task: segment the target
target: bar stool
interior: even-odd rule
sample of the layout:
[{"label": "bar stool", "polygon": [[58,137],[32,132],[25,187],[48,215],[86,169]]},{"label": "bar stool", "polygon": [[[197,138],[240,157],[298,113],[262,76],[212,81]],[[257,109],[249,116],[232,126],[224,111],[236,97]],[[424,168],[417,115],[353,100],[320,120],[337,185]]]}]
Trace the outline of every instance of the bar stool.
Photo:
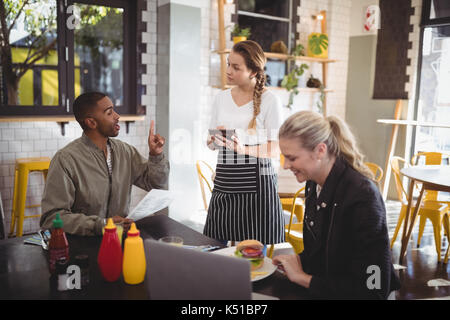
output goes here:
[{"label": "bar stool", "polygon": [[26,197],[28,182],[28,177],[30,172],[41,171],[44,176],[44,181],[46,179],[51,159],[47,157],[42,157],[38,158],[22,158],[16,159],[15,168],[14,190],[11,217],[11,221],[9,237],[13,235],[16,225],[16,219],[17,221],[16,236],[23,236],[23,225],[24,219],[40,217],[40,214],[37,215],[25,216],[25,208],[29,208],[40,207],[40,204],[26,206]]}]

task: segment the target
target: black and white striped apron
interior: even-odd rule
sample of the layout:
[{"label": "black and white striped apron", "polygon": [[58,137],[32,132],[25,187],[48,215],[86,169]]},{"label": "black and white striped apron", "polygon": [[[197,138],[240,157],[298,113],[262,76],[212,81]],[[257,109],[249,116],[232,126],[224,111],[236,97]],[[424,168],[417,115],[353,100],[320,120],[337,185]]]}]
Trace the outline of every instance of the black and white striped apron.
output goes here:
[{"label": "black and white striped apron", "polygon": [[219,150],[214,186],[208,210],[208,214],[204,230],[204,234],[215,239],[237,241],[249,239],[255,239],[260,241],[264,244],[270,244],[284,242],[284,223],[283,212],[277,190],[277,180],[270,159],[257,158],[246,155],[239,155],[234,152]]}]

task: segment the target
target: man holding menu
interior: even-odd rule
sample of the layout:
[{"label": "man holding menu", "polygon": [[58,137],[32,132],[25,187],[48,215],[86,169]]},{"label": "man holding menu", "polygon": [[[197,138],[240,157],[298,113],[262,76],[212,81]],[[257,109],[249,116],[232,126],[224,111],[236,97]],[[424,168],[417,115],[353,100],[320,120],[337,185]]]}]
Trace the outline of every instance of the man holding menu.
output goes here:
[{"label": "man holding menu", "polygon": [[152,119],[148,138],[149,154],[148,160],[141,156],[133,146],[119,140],[110,138],[117,136],[120,130],[119,121],[120,116],[115,112],[111,99],[101,92],[89,92],[81,95],[74,101],[73,110],[76,119],[79,123],[83,130],[83,135],[56,153],[51,162],[49,169],[42,202],[42,216],[40,222],[41,227],[45,229],[51,228],[56,213],[60,213],[64,226],[64,231],[70,234],[87,235],[101,235],[106,218],[113,218],[115,223],[123,223],[125,231],[129,228],[132,221],[126,218],[129,209],[132,185],[135,185],[147,191],[154,189],[167,189],[168,184],[169,164],[163,153],[165,139],[158,134],[154,135],[154,123]]}]

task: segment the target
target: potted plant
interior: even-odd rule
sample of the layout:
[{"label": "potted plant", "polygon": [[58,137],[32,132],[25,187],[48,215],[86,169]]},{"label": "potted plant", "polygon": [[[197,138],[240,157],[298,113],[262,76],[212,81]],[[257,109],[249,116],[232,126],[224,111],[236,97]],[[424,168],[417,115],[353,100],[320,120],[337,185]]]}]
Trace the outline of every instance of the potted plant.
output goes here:
[{"label": "potted plant", "polygon": [[307,47],[308,56],[312,57],[321,58],[327,58],[328,56],[328,38],[327,34],[323,33],[311,33],[308,37],[308,49]]},{"label": "potted plant", "polygon": [[[299,93],[298,86],[298,78],[303,75],[305,70],[309,68],[307,64],[303,64],[299,65],[294,65],[294,67],[289,74],[285,75],[280,86],[286,89],[290,93],[288,103],[286,107],[290,109],[293,103],[294,96]],[[302,44],[298,44],[297,46],[293,48],[291,54],[294,58],[291,57],[289,60],[295,62],[295,56],[304,56],[304,47]]]},{"label": "potted plant", "polygon": [[250,37],[251,33],[251,29],[250,27],[246,28],[239,28],[241,27],[237,24],[236,23],[232,32],[233,40],[233,41],[235,44],[239,42],[247,40]]},{"label": "potted plant", "polygon": [[304,50],[304,46],[302,44],[298,44],[297,46],[292,49],[292,53],[290,53],[294,56],[303,56],[305,55]]},{"label": "potted plant", "polygon": [[295,65],[294,67],[290,73],[284,76],[283,81],[282,79],[281,87],[287,89],[290,94],[289,93],[289,98],[288,103],[286,107],[290,109],[293,103],[294,96],[298,94],[299,93],[298,86],[298,78],[303,75],[305,69],[308,69],[308,65],[304,64],[299,65],[301,66]]},{"label": "potted plant", "polygon": [[323,106],[325,98],[325,89],[323,85],[324,84],[320,84],[319,90],[320,92],[319,100],[318,100],[316,105],[319,112],[319,113],[323,114]]}]

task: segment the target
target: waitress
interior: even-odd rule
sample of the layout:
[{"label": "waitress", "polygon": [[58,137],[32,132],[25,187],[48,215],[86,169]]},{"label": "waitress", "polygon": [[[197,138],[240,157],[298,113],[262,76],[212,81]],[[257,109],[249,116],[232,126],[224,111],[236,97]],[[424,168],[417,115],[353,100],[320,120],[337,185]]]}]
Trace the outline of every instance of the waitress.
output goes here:
[{"label": "waitress", "polygon": [[237,130],[232,136],[213,135],[208,137],[207,144],[211,150],[219,149],[214,186],[204,230],[204,234],[223,242],[255,239],[265,244],[284,243],[284,222],[281,204],[278,194],[276,177],[270,158],[279,158],[278,130],[282,122],[280,99],[265,88],[266,77],[264,71],[266,59],[262,49],[255,41],[243,41],[234,45],[228,57],[227,78],[228,84],[235,87],[219,93],[214,99],[210,128]]}]

